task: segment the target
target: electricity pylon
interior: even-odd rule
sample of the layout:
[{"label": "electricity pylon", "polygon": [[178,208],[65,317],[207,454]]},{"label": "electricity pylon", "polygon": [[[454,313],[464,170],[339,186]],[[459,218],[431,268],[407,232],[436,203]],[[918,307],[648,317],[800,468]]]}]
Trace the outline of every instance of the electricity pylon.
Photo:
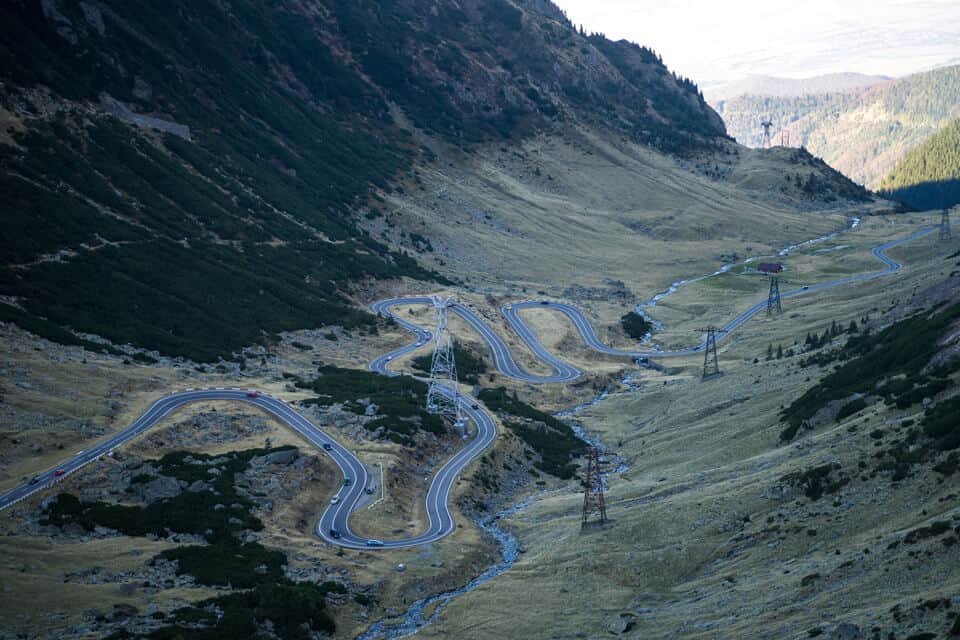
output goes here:
[{"label": "electricity pylon", "polygon": [[437,323],[426,406],[426,410],[432,414],[447,415],[454,416],[458,425],[462,422],[458,395],[457,374],[451,337],[447,327],[448,307],[454,302],[449,298],[433,297],[433,303],[436,311]]},{"label": "electricity pylon", "polygon": [[588,463],[584,486],[584,497],[581,527],[587,526],[594,515],[598,516],[600,525],[607,521],[605,505],[604,487],[599,458],[599,449],[591,446],[587,451]]},{"label": "electricity pylon", "polygon": [[773,124],[769,117],[761,120],[761,125],[763,128],[763,135],[762,137],[761,148],[770,148],[772,145],[772,140],[770,131]]},{"label": "electricity pylon", "polygon": [[718,330],[716,327],[711,326],[698,330],[707,334],[704,353],[705,355],[702,379],[705,380],[722,374],[719,368],[716,343],[716,334]]},{"label": "electricity pylon", "polygon": [[770,287],[768,296],[767,313],[768,317],[772,315],[774,311],[778,314],[782,313],[781,299],[779,287],[779,277],[773,276],[770,280]]},{"label": "electricity pylon", "polygon": [[939,234],[939,240],[950,240],[952,236],[949,214],[949,209],[943,209],[941,219]]}]

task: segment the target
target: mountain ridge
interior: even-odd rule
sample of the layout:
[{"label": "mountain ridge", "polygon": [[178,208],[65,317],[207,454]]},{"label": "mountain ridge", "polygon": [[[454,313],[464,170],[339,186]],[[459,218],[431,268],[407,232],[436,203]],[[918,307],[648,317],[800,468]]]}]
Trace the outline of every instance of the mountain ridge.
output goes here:
[{"label": "mountain ridge", "polygon": [[951,208],[960,202],[960,119],[953,121],[901,158],[888,176],[881,182],[879,191],[888,197],[901,201],[918,210]]},{"label": "mountain ridge", "polygon": [[723,84],[704,89],[704,93],[710,104],[744,95],[779,97],[798,97],[804,95],[847,92],[872,86],[891,80],[890,76],[864,74],[852,72],[839,72],[796,79],[758,74],[748,76],[738,81]]},{"label": "mountain ridge", "polygon": [[952,119],[960,116],[960,66],[951,66],[920,73],[847,92],[794,97],[744,96],[715,102],[714,106],[722,116],[732,137],[749,146],[759,146],[762,139],[761,119],[768,116],[774,124],[773,135],[778,140],[780,130],[789,130],[791,146],[802,145],[853,180],[870,188],[876,188],[898,160]]}]

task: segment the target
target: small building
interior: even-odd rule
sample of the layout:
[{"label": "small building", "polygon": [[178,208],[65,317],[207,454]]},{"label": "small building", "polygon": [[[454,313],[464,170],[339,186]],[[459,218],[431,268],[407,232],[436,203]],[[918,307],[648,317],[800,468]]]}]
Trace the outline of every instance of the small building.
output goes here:
[{"label": "small building", "polygon": [[779,273],[783,271],[783,266],[779,263],[759,263],[757,269],[762,273]]}]

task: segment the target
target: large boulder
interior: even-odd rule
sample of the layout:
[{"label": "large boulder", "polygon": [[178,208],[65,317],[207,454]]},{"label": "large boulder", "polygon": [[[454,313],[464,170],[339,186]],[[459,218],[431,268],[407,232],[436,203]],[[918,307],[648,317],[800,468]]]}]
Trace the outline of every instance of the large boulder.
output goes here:
[{"label": "large boulder", "polygon": [[147,482],[132,484],[131,489],[147,504],[163,499],[176,497],[181,493],[182,489],[180,484],[177,479],[165,476],[159,476]]},{"label": "large boulder", "polygon": [[255,458],[251,462],[251,466],[280,465],[289,465],[299,458],[300,454],[298,449],[283,449]]}]

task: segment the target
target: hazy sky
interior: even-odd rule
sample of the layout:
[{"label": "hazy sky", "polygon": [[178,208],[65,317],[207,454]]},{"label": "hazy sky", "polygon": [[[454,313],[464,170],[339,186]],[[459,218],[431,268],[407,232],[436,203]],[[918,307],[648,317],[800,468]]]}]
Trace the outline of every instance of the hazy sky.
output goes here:
[{"label": "hazy sky", "polygon": [[703,86],[741,78],[750,74],[762,74],[796,78],[841,71],[898,76],[951,62],[960,63],[960,0],[897,1],[893,0],[779,0],[554,0],[577,25],[583,24],[587,31],[601,32],[614,39],[626,38],[657,50],[671,69],[689,77]]}]

